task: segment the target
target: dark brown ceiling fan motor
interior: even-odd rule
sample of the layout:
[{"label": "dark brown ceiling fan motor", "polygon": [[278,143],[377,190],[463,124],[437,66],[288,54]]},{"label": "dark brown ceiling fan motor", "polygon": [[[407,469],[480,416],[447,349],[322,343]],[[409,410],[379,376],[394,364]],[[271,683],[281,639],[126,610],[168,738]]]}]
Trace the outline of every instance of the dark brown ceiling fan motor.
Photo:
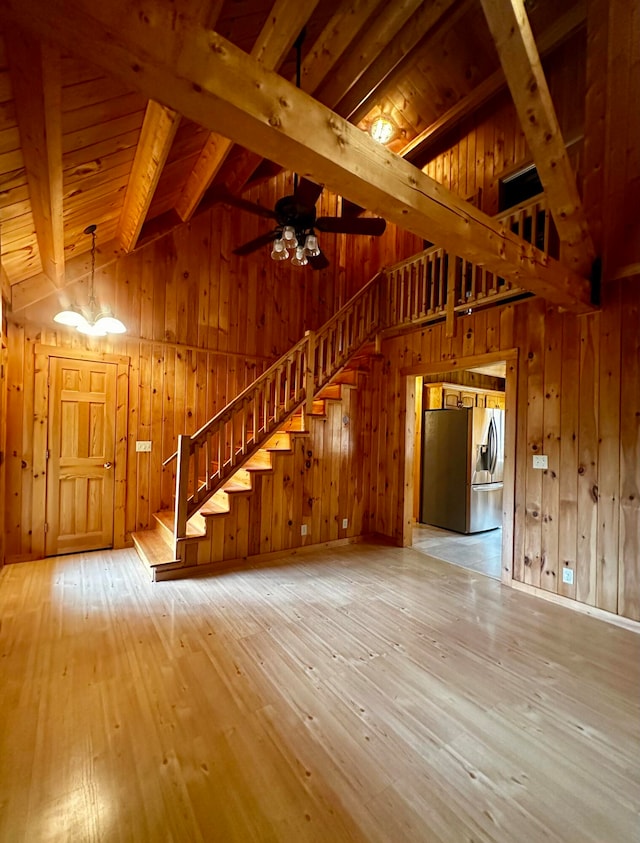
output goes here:
[{"label": "dark brown ceiling fan motor", "polygon": [[[381,236],[386,229],[385,219],[359,217],[355,215],[343,216],[316,216],[315,205],[324,187],[294,173],[294,192],[278,200],[272,210],[224,191],[220,192],[219,198],[226,203],[251,213],[275,220],[276,227],[235,249],[234,254],[246,256],[269,244],[273,243],[271,257],[275,260],[282,260],[292,256],[292,264],[298,266],[309,264],[313,269],[323,269],[330,263],[320,248],[316,232],[355,234],[370,236]],[[303,29],[295,43],[296,51],[296,86],[300,87],[301,47],[305,33]]]}]

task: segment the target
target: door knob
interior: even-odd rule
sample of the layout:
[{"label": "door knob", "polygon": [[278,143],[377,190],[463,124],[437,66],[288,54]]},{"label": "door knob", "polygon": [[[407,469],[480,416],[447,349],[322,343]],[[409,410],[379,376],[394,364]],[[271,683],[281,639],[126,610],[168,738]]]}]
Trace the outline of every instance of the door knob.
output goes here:
[{"label": "door knob", "polygon": [[107,462],[104,463],[103,466],[105,469],[111,469],[112,467],[112,463],[107,461]]}]

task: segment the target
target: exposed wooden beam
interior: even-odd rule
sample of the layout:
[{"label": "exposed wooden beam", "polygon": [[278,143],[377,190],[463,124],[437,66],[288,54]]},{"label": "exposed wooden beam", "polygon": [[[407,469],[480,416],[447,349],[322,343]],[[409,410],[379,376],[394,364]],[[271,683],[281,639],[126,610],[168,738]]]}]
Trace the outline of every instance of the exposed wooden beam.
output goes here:
[{"label": "exposed wooden beam", "polygon": [[376,142],[215,33],[185,23],[172,61],[157,45],[153,24],[135,15],[124,0],[118,5],[118,27],[110,27],[97,17],[102,9],[87,0],[5,0],[2,13],[30,28],[37,35],[55,39],[67,50],[84,55],[150,98],[158,100],[205,127],[224,125],[234,140],[364,206],[404,228],[486,268],[555,303],[582,312],[591,310],[589,282],[536,249]]},{"label": "exposed wooden beam", "polygon": [[24,32],[16,29],[5,40],[16,112],[42,269],[56,286],[62,284],[64,276],[64,238],[63,211],[60,56],[57,48],[49,46],[48,42],[40,43]]},{"label": "exposed wooden beam", "polygon": [[333,109],[349,90],[388,45],[410,17],[414,14],[421,4],[421,0],[394,0],[394,2],[385,4],[371,21],[355,46],[334,69],[330,76],[326,77],[324,83],[316,90],[316,98]]},{"label": "exposed wooden beam", "polygon": [[443,17],[460,0],[435,0],[431,3],[423,3],[406,22],[397,34],[379,54],[366,70],[347,91],[335,108],[336,112],[356,123],[361,119],[352,116],[363,109],[363,115],[369,112],[374,103],[374,98],[378,99],[378,90],[390,76],[394,75],[394,71],[414,50]]},{"label": "exposed wooden beam", "polygon": [[173,110],[167,108],[152,100],[148,104],[129,180],[116,236],[125,252],[129,252],[134,249],[143,223],[145,219],[180,122],[180,116]]},{"label": "exposed wooden beam", "polygon": [[[317,99],[343,116],[352,119],[350,114],[359,104],[364,96],[369,103],[369,97],[374,96],[378,88],[399,64],[405,65],[406,56],[457,0],[438,0],[431,4],[421,4],[406,22],[395,37],[387,25],[397,13],[396,7],[389,4],[385,18],[377,20],[385,39],[391,39],[343,97],[339,104],[336,98],[342,90],[339,86],[337,94],[327,87],[318,92]],[[352,54],[370,56],[375,48],[381,48],[379,31],[365,22],[365,15],[369,10],[368,6],[364,9],[358,9],[358,19],[348,16],[342,8],[334,15],[310,51],[302,67],[301,86],[308,93],[315,94],[349,44],[362,29],[365,23],[368,27],[367,36],[352,50]],[[226,187],[233,193],[239,193],[259,165],[261,158],[253,152],[245,151],[226,181]],[[353,3],[350,8],[355,12],[355,6],[360,4]]]},{"label": "exposed wooden beam", "polygon": [[[506,88],[506,79],[501,67],[472,90],[470,94],[460,100],[402,148],[398,154],[411,160],[428,157],[429,151],[449,132],[500,92]],[[538,49],[540,56],[545,56],[585,24],[586,16],[585,4],[580,2],[569,9],[541,34],[538,40]]]},{"label": "exposed wooden beam", "polygon": [[[312,96],[339,60],[347,48],[366,24],[369,17],[379,4],[379,0],[352,0],[352,2],[341,6],[331,18],[312,46],[301,66],[301,88]],[[233,167],[233,171],[226,179],[225,186],[232,193],[239,193],[253,174],[263,159],[260,155],[245,149]]]},{"label": "exposed wooden beam", "polygon": [[[146,217],[180,122],[180,114],[151,100],[147,107],[125,198],[116,236],[126,253],[134,249],[141,229]],[[181,0],[172,8],[167,10],[171,16],[186,16],[209,29],[214,29],[223,6],[224,0]],[[165,21],[165,27],[170,26],[170,21]]]},{"label": "exposed wooden beam", "polygon": [[[298,0],[277,0],[269,15],[253,48],[251,56],[269,69],[277,68],[286,56],[305,24],[320,0],[309,0],[303,3]],[[184,222],[190,218],[225,161],[233,145],[232,139],[213,131],[209,136],[176,204],[176,211]]]},{"label": "exposed wooden beam", "polygon": [[11,291],[9,279],[6,271],[3,265],[0,263],[0,294],[3,299],[7,302],[11,302]]},{"label": "exposed wooden beam", "polygon": [[[58,298],[58,302],[63,307],[73,303],[65,292],[66,288],[90,276],[91,270],[91,257],[89,252],[73,257],[66,261],[64,283],[60,286],[56,286],[43,272],[12,285],[10,298],[13,314],[18,314],[26,308],[55,294]],[[102,270],[117,260],[123,253],[116,239],[98,246],[96,250],[96,271]]]},{"label": "exposed wooden beam", "polygon": [[490,28],[523,131],[533,157],[563,248],[563,260],[574,270],[583,274],[589,274],[596,254],[573,172],[524,5],[524,0],[481,0],[486,19]]},{"label": "exposed wooden beam", "polygon": [[379,5],[379,0],[351,0],[351,2],[341,4],[314,43],[302,63],[301,72],[301,88],[309,94],[314,94],[318,87],[323,82],[361,30],[368,25],[369,19]]}]

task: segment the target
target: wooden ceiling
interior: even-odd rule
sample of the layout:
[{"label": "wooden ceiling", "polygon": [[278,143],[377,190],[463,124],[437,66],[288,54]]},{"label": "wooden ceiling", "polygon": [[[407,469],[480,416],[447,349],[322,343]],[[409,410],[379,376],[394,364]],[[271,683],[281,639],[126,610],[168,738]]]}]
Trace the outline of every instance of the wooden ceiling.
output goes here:
[{"label": "wooden ceiling", "polygon": [[[398,177],[413,182],[408,166],[425,164],[436,144],[453,135],[463,119],[507,87],[502,66],[480,0],[344,0],[297,2],[290,0],[108,0],[95,10],[84,0],[6,0],[0,13],[0,231],[3,278],[23,306],[86,274],[91,240],[83,231],[95,222],[102,261],[131,250],[188,219],[217,198],[221,185],[237,195],[256,178],[275,172],[263,157],[323,182],[357,202],[380,214],[388,207],[384,197],[399,191],[386,177],[377,194],[371,181],[390,170],[388,152],[372,150],[370,138],[343,131],[339,122],[331,124],[334,147],[337,135],[351,158],[333,168],[315,121],[327,122],[324,110],[312,110],[305,100],[266,72],[272,68],[286,80],[295,80],[295,40],[303,28],[301,88],[317,101],[365,131],[378,113],[389,114],[399,129],[388,149],[407,159]],[[527,4],[530,23],[540,55],[546,54],[585,24],[585,3],[536,0]],[[462,234],[453,222],[438,219],[409,195],[384,215],[420,234],[422,213],[443,237]],[[482,218],[427,185],[428,199],[449,205],[454,216],[466,213],[465,223],[487,227]],[[223,79],[231,100],[242,101],[242,113],[219,105],[220,95],[195,99]],[[241,63],[225,48],[228,40],[266,68],[264,76],[256,76],[255,63]],[[287,127],[287,108],[292,104],[310,119],[305,140],[298,120]],[[574,298],[585,304],[589,293],[569,271],[559,285],[579,289]],[[247,104],[260,88],[268,88],[280,111],[263,101]],[[222,37],[199,51],[200,33],[212,30]],[[113,32],[131,31],[131,40],[114,45]],[[477,254],[488,248],[477,235]],[[369,177],[359,175],[364,165],[372,171]],[[252,152],[233,140],[252,144]],[[211,67],[202,64],[209,50]],[[418,221],[408,224],[409,209]]]}]

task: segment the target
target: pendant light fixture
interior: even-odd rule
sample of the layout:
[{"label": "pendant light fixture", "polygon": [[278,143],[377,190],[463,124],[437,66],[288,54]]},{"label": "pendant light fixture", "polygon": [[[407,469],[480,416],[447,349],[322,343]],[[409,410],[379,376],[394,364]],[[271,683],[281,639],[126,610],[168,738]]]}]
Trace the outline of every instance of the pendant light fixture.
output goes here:
[{"label": "pendant light fixture", "polygon": [[54,321],[60,324],[75,328],[81,333],[91,336],[105,336],[109,333],[126,333],[126,327],[119,319],[115,318],[108,307],[98,311],[94,287],[96,239],[96,224],[90,224],[83,233],[92,236],[91,258],[90,294],[87,307],[78,308],[72,305],[54,316]]}]

